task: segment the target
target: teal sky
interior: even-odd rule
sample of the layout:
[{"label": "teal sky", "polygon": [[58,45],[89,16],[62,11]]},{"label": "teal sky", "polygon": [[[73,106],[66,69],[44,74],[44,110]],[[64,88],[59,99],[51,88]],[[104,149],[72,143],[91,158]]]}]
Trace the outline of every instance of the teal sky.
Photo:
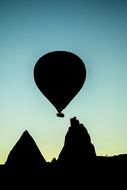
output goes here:
[{"label": "teal sky", "polygon": [[[28,0],[17,1],[15,0],[1,0],[0,3],[0,163],[4,163],[9,152],[22,134],[24,130],[28,130],[33,137],[46,160],[49,161],[58,156],[63,145],[65,135],[70,125],[70,118],[76,116],[86,127],[91,137],[92,142],[95,146],[97,155],[111,155],[127,153],[127,1],[121,0],[68,0],[61,1],[55,0],[51,1],[35,0],[36,1]],[[65,117],[61,118],[56,117],[56,111],[52,104],[43,96],[35,84],[33,77],[33,69],[38,59],[44,54],[55,50],[64,50],[73,52],[83,60],[86,66],[87,72],[87,77],[84,86],[78,94],[64,111]]]}]

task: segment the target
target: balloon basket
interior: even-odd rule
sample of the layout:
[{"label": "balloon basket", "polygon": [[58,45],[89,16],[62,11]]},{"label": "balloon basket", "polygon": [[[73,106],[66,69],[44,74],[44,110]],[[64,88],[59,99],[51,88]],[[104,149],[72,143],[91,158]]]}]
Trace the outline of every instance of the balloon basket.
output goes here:
[{"label": "balloon basket", "polygon": [[60,112],[58,112],[57,115],[59,117],[64,117],[64,114]]}]

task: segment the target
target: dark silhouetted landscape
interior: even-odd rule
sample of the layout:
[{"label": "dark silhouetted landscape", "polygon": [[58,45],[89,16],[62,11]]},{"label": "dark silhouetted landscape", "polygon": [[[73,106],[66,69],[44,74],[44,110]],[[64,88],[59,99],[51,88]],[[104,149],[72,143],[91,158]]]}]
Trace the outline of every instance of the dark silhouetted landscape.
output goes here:
[{"label": "dark silhouetted landscape", "polygon": [[47,162],[42,155],[40,151],[35,142],[27,130],[24,132],[21,137],[10,152],[6,161],[5,164],[0,166],[0,176],[1,182],[3,182],[5,186],[9,184],[10,186],[18,183],[20,188],[26,184],[40,187],[42,190],[44,186],[49,187],[53,189],[66,189],[76,187],[80,189],[89,189],[93,187],[103,189],[108,188],[110,189],[111,185],[114,187],[121,186],[126,184],[127,160],[127,154],[122,155],[106,156],[97,156],[94,145],[91,143],[91,139],[84,125],[79,123],[79,122],[75,117],[70,119],[70,126],[65,137],[64,145],[58,157],[58,159],[54,158],[51,162]]}]

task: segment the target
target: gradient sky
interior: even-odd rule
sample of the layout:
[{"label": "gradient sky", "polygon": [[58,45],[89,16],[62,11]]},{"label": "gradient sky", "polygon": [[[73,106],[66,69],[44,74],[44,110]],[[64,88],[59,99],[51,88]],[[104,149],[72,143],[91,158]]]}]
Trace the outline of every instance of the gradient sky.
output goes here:
[{"label": "gradient sky", "polygon": [[[0,163],[4,163],[10,151],[22,134],[24,130],[28,130],[33,137],[46,160],[50,161],[53,157],[57,158],[64,143],[64,138],[70,124],[70,118],[76,116],[86,127],[91,137],[91,140],[95,147],[97,155],[113,155],[127,153],[127,1],[121,0],[66,0],[62,1],[55,0],[51,1],[47,0],[24,0],[20,1],[16,0],[1,0],[0,3]],[[83,60],[86,66],[87,72],[87,76],[86,81],[82,89],[64,111],[65,117],[61,118],[56,117],[56,111],[52,104],[43,96],[35,84],[33,77],[33,69],[38,59],[44,54],[56,50],[64,50],[73,52]]]}]

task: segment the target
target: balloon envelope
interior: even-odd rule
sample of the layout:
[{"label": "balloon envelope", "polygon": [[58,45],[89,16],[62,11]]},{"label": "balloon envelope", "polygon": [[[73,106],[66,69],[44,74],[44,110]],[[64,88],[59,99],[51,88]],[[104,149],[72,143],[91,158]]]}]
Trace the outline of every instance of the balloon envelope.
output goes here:
[{"label": "balloon envelope", "polygon": [[[82,60],[76,55],[70,52],[64,51],[56,51],[45,54],[41,57],[37,62],[34,69],[34,76],[35,82],[38,87],[43,94],[54,106],[59,113],[63,110],[76,95],[79,92],[83,85],[85,81],[86,75],[86,69],[84,64]],[[61,117],[62,115],[57,114]]]}]

